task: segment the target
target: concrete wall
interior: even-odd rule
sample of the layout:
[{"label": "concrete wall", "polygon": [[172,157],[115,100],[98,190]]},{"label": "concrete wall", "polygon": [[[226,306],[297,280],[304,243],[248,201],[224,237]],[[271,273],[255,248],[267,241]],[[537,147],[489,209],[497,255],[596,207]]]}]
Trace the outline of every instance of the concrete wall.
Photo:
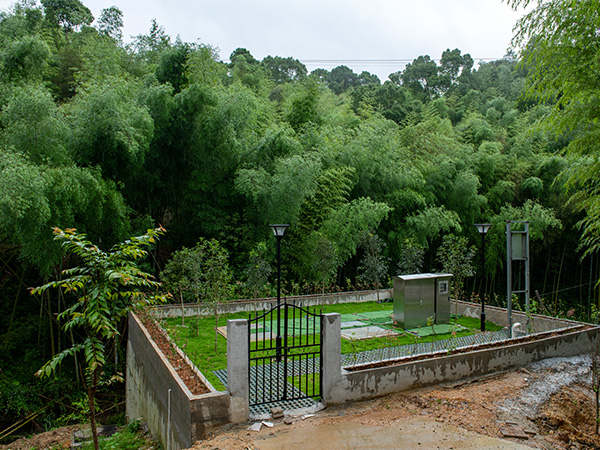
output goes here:
[{"label": "concrete wall", "polygon": [[232,413],[232,421],[237,422],[241,422],[248,419],[249,415],[249,353],[248,330],[248,321],[244,319],[239,319],[235,320],[228,320],[227,327],[227,383],[228,391],[231,397]]},{"label": "concrete wall", "polygon": [[129,332],[127,353],[126,400],[126,413],[129,420],[140,419],[146,423],[153,436],[157,437],[166,450],[189,448],[195,441],[204,437],[207,431],[214,427],[231,421],[230,396],[225,392],[217,392],[208,383],[211,393],[194,396],[185,385],[169,362],[153,341],[137,316],[129,314]]},{"label": "concrete wall", "polygon": [[[358,291],[356,292],[345,292],[332,294],[318,295],[295,296],[287,297],[287,302],[301,302],[306,306],[314,306],[326,304],[353,303],[373,301],[377,301],[377,291]],[[234,301],[221,304],[218,309],[218,314],[224,314],[244,312],[249,313],[259,312],[263,310],[272,308],[276,303],[276,298],[265,298],[267,299],[244,300]],[[184,315],[186,317],[198,315],[198,309],[201,316],[209,316],[213,314],[213,309],[204,307],[202,304],[192,304],[188,303],[183,305]],[[181,317],[182,313],[182,305],[171,304],[171,305],[160,306],[155,309],[158,317]],[[392,289],[381,289],[379,292],[379,298],[381,301],[393,298]]]},{"label": "concrete wall", "polygon": [[[570,320],[550,317],[537,314],[531,314],[531,333],[537,333],[555,330],[580,325],[582,323]],[[485,306],[486,320],[489,320],[503,327],[508,326],[508,315],[506,309],[497,307]],[[481,304],[465,302],[457,302],[457,314],[469,317],[479,318],[481,311]],[[512,311],[512,324],[519,323],[522,325],[522,330],[526,331],[527,317],[525,313],[517,311]],[[454,314],[455,306],[451,305],[452,311]]]},{"label": "concrete wall", "polygon": [[[369,399],[395,392],[478,376],[527,364],[540,359],[588,353],[593,345],[600,343],[600,327],[583,328],[581,323],[532,315],[535,332],[547,332],[536,337],[513,340],[498,348],[476,348],[464,353],[434,355],[424,360],[392,364],[383,367],[342,370],[340,352],[341,327],[340,314],[323,315],[322,328],[324,344],[322,360],[324,403],[330,404]],[[202,439],[210,428],[229,422],[245,421],[248,417],[247,340],[247,323],[245,319],[228,321],[228,373],[228,392],[218,392],[206,381],[211,393],[198,396],[192,395],[135,315],[130,314],[127,362],[127,415],[130,420],[140,418],[148,424],[149,431],[162,442],[166,450],[190,447],[197,439]],[[357,293],[301,297],[304,304],[339,303],[376,300],[375,291]],[[270,307],[275,299],[261,301],[235,302],[225,305],[222,312],[252,311]],[[455,310],[461,315],[479,317],[481,305],[457,301]],[[486,307],[487,318],[504,327],[507,322],[506,309]],[[181,310],[178,306],[160,307],[163,316],[177,316]],[[526,315],[514,311],[513,322],[526,323]],[[550,331],[574,326],[573,330],[562,335]],[[380,298],[391,298],[391,290],[380,292]],[[196,314],[195,304],[185,314]],[[204,378],[198,370],[198,377]]]},{"label": "concrete wall", "polygon": [[[455,381],[522,366],[540,359],[589,353],[594,345],[600,343],[600,327],[589,327],[585,329],[578,323],[579,327],[570,333],[558,335],[549,331],[545,336],[538,336],[532,340],[528,338],[516,339],[499,348],[487,348],[449,355],[432,355],[427,359],[402,363],[391,364],[381,367],[360,369],[349,371],[339,367],[338,373],[324,357],[324,370],[329,376],[324,379],[324,400],[327,405],[368,399],[400,391],[451,381]],[[332,328],[327,333],[335,336],[339,321],[331,320],[324,325]]]}]

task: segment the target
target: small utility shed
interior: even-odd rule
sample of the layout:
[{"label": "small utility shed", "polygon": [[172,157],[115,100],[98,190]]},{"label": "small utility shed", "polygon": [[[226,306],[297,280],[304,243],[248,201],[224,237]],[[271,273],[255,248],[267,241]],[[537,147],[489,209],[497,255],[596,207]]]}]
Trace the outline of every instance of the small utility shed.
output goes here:
[{"label": "small utility shed", "polygon": [[393,296],[394,300],[393,309],[393,318],[402,328],[409,329],[423,326],[427,326],[429,317],[433,318],[434,324],[450,323],[450,281],[453,274],[441,273],[425,273],[421,274],[402,275],[394,277],[394,283]]}]

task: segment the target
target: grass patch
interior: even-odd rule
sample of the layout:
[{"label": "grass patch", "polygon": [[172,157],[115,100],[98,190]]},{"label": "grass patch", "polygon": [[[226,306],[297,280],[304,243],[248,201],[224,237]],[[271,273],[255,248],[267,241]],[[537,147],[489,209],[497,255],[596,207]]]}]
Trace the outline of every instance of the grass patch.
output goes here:
[{"label": "grass patch", "polygon": [[[363,320],[366,325],[374,325],[399,331],[399,335],[359,340],[352,340],[342,339],[341,346],[342,354],[355,353],[386,347],[390,347],[420,343],[471,335],[477,333],[480,327],[480,320],[476,318],[461,317],[457,319],[452,319],[452,323],[456,322],[465,329],[458,331],[418,337],[392,326],[391,321],[392,303],[363,302],[328,305],[320,307],[311,307],[309,311],[326,313],[333,312],[340,313],[343,322]],[[162,325],[166,328],[172,338],[178,345],[198,367],[214,387],[219,390],[227,389],[213,373],[213,371],[227,368],[227,343],[225,338],[219,334],[217,341],[217,348],[215,352],[214,316],[200,318],[198,324],[195,317],[189,317],[185,319],[185,327],[181,327],[181,318],[170,318],[162,320]],[[250,316],[246,313],[238,313],[220,316],[218,322],[218,326],[226,326],[227,319],[246,319]],[[488,331],[498,331],[501,327],[488,321],[485,326]],[[309,341],[319,343],[320,335],[317,329],[317,334],[307,336]],[[306,323],[296,319],[296,328],[306,329]],[[267,323],[268,328],[276,329],[277,321]],[[313,320],[309,320],[309,331],[314,333],[311,324]],[[290,342],[298,343],[298,339],[290,337]],[[306,341],[307,337],[303,335],[302,342]],[[269,347],[269,340],[264,344]],[[289,329],[291,334],[291,319]]]},{"label": "grass patch", "polygon": [[[162,448],[158,443],[151,440],[143,434],[139,422],[134,421],[128,425],[128,426],[109,437],[99,437],[99,447],[103,450],[138,450],[142,448],[149,449],[155,449]],[[90,441],[85,443],[81,446],[82,450],[93,450],[94,448],[93,442]]]},{"label": "grass patch", "polygon": [[320,392],[320,379],[319,374],[315,374],[309,373],[310,374],[299,375],[301,376],[288,377],[287,381],[291,384],[297,388],[302,392],[311,397],[318,397],[318,393]]},{"label": "grass patch", "polygon": [[[227,368],[227,340],[219,334],[217,340],[217,347],[215,352],[215,333],[214,329],[215,323],[214,317],[210,316],[200,318],[198,323],[196,317],[186,317],[185,326],[181,326],[181,317],[165,319],[162,324],[172,338],[177,344],[196,365],[212,385],[218,390],[226,390],[226,388],[216,376],[213,371]],[[218,326],[226,326],[228,319],[247,319],[248,315],[244,313],[222,315],[218,320]]]}]

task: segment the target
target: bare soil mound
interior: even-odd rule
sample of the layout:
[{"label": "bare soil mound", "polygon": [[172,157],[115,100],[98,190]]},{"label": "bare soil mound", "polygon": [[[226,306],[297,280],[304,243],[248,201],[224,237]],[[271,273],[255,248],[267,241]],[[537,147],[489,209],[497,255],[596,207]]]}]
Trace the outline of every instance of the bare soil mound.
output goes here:
[{"label": "bare soil mound", "polygon": [[71,448],[73,433],[80,427],[76,426],[70,426],[55,429],[47,432],[36,434],[28,438],[21,438],[8,445],[0,445],[0,450],[19,450],[42,449],[50,449]]}]

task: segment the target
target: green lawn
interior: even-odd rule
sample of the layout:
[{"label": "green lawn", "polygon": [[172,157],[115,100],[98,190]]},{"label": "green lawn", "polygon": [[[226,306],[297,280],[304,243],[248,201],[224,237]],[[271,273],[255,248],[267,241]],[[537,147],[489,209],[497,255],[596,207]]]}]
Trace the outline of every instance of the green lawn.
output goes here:
[{"label": "green lawn", "polygon": [[[460,331],[453,331],[447,328],[442,333],[438,332],[420,337],[393,327],[391,321],[392,303],[363,302],[365,303],[349,303],[310,308],[310,312],[336,312],[342,314],[342,322],[357,320],[357,314],[379,327],[393,329],[402,333],[395,336],[356,340],[342,339],[342,353],[355,353],[380,348],[446,339],[456,336],[466,336],[478,332],[480,325],[479,319],[460,317],[456,322],[462,327]],[[165,319],[162,323],[174,340],[192,360],[216,389],[222,390],[226,389],[214,374],[213,370],[226,369],[227,365],[226,348],[226,339],[220,334],[217,339],[217,348],[215,352],[215,344],[214,317],[200,318],[198,323],[195,317],[186,317],[185,326],[181,326],[181,318],[173,318]],[[228,319],[248,318],[248,313],[238,313],[220,316],[217,325],[225,327]],[[486,322],[486,330],[495,331],[502,328],[490,322]],[[422,327],[420,331],[426,331],[432,327]],[[306,326],[299,322],[296,329]],[[314,337],[319,342],[319,334]]]}]

